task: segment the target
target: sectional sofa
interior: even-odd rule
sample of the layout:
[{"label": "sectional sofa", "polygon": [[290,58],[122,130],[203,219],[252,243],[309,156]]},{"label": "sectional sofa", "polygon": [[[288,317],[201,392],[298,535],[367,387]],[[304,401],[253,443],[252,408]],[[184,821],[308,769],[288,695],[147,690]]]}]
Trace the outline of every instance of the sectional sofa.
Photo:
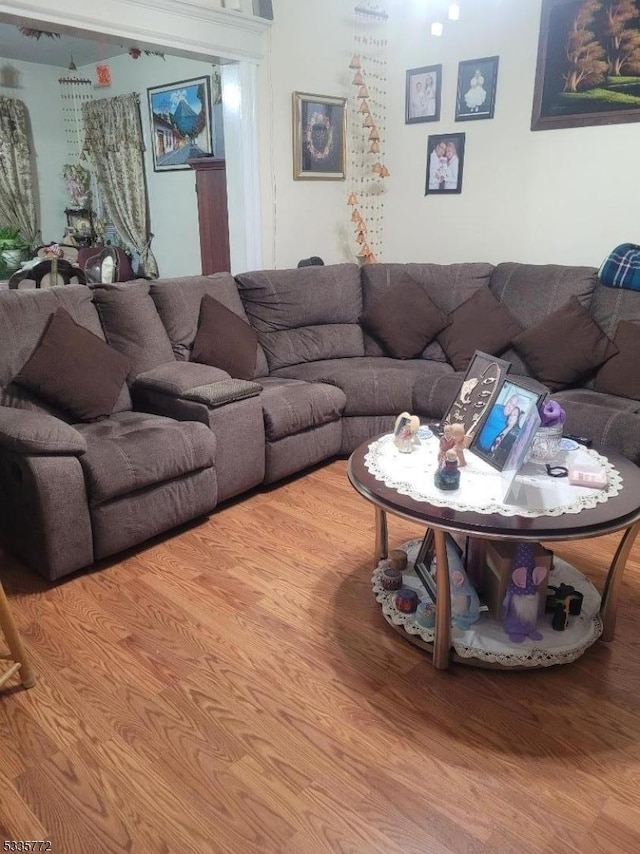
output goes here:
[{"label": "sectional sofa", "polygon": [[[0,293],[0,529],[4,541],[27,565],[54,580],[214,510],[219,503],[264,484],[270,484],[337,455],[347,455],[365,440],[390,429],[398,412],[410,409],[427,421],[441,418],[461,385],[465,350],[496,348],[511,362],[514,376],[536,374],[511,343],[530,330],[535,344],[570,300],[583,307],[610,341],[616,338],[620,321],[640,322],[640,295],[601,286],[595,268],[478,263],[449,265],[415,264],[339,265],[253,273],[132,282],[97,287],[69,286],[40,291],[25,289]],[[128,375],[110,415],[82,422],[14,382],[59,308],[127,358]],[[598,371],[592,367],[570,386],[554,393],[567,412],[566,430],[611,446],[635,462],[640,462],[640,400],[598,389]],[[241,378],[220,367],[191,361],[205,296],[256,330],[255,366]],[[423,348],[406,332],[421,312],[403,296],[427,293],[441,329]],[[400,350],[421,347],[411,358],[391,356],[385,335],[371,335],[378,308]],[[607,365],[623,357],[614,345]],[[101,367],[95,364],[95,384],[101,384]],[[563,335],[558,338],[558,351],[567,345]],[[452,330],[463,333],[452,343]]]}]

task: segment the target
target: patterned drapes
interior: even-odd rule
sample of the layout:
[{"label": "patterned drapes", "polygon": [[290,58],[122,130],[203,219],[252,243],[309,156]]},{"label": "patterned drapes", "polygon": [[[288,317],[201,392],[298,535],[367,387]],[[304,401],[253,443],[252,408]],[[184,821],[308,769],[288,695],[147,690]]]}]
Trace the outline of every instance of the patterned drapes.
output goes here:
[{"label": "patterned drapes", "polygon": [[150,248],[151,238],[143,155],[144,148],[141,125],[138,94],[132,93],[112,98],[97,100],[83,104],[85,135],[83,155],[89,158],[103,199],[108,219],[112,222],[125,242],[140,255],[140,262],[145,275],[150,278],[158,278],[157,262]]},{"label": "patterned drapes", "polygon": [[0,96],[0,224],[19,227],[22,237],[28,242],[33,244],[37,242],[38,230],[34,193],[34,183],[31,162],[31,153],[28,136],[27,114],[25,104],[19,100]]}]

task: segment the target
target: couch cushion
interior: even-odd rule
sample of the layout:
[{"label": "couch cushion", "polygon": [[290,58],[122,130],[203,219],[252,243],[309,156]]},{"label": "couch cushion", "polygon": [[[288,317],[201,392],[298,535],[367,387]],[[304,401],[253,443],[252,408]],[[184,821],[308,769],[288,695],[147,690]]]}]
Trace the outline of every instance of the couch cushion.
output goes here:
[{"label": "couch cushion", "polygon": [[178,422],[168,418],[142,413],[129,412],[117,414],[103,421],[76,426],[87,442],[87,451],[80,459],[85,476],[91,505],[97,504],[209,467],[213,464],[216,440],[210,429],[203,424],[189,421]]},{"label": "couch cushion", "polygon": [[273,441],[338,420],[344,410],[346,399],[344,392],[335,386],[317,382],[311,383],[298,380],[269,377],[261,379],[263,390],[261,396],[264,418],[266,436],[269,441]]},{"label": "couch cushion", "polygon": [[[64,308],[77,323],[104,340],[104,335],[97,311],[92,301],[92,293],[89,288],[77,284],[46,289],[0,290],[0,404],[48,412],[69,421],[69,416],[40,402],[28,392],[10,382],[25,363],[38,343],[51,316],[60,307]],[[127,386],[123,386],[113,411],[131,410],[131,400]]]},{"label": "couch cushion", "polygon": [[541,322],[518,335],[512,342],[514,349],[519,353],[538,379],[554,391],[577,384],[615,354],[617,349],[593,320],[587,309],[582,306],[577,297],[573,296],[564,306],[548,315]]},{"label": "couch cushion", "polygon": [[590,312],[596,322],[612,340],[615,336],[618,325],[621,320],[633,321],[640,324],[640,292],[625,289],[608,287],[598,284],[594,292],[590,307]]},{"label": "couch cushion", "polygon": [[637,464],[640,464],[640,402],[615,396],[604,394],[588,389],[568,389],[554,393],[553,398],[562,405],[566,413],[565,432],[590,438],[599,445],[612,448]]},{"label": "couch cushion", "polygon": [[14,383],[28,390],[46,402],[69,413],[73,418],[83,421],[91,421],[111,414],[130,368],[129,360],[94,334],[74,321],[65,309],[59,307],[52,316],[36,348],[14,379]]},{"label": "couch cushion", "polygon": [[438,341],[456,371],[465,371],[477,349],[497,357],[506,350],[515,336],[522,331],[522,327],[512,316],[509,311],[500,304],[487,288],[479,288],[472,296],[449,315],[449,324],[438,336]]},{"label": "couch cushion", "polygon": [[149,292],[150,284],[145,280],[137,280],[133,282],[107,285],[103,284],[91,286],[94,301],[100,317],[107,342],[130,360],[131,367],[128,379],[132,380],[139,374],[163,363],[175,360],[170,340],[159,316]]},{"label": "couch cushion", "polygon": [[359,268],[352,263],[327,266],[245,273],[237,277],[241,295],[249,320],[257,331],[271,371],[291,365],[331,358],[344,358],[364,355],[363,334],[358,322],[362,309],[362,297]]},{"label": "couch cushion", "polygon": [[381,343],[383,347],[391,356],[402,359],[410,359],[418,357],[427,345],[448,323],[447,315],[436,306],[422,287],[405,272],[400,280],[362,314],[360,320],[362,327]]},{"label": "couch cushion", "polygon": [[618,325],[613,343],[618,349],[618,353],[604,363],[596,375],[594,383],[594,391],[640,400],[640,324],[622,320]]},{"label": "couch cushion", "polygon": [[209,294],[205,294],[202,299],[198,327],[190,358],[195,362],[202,363],[222,369],[234,378],[246,380],[252,379],[255,375],[258,341],[256,332],[247,321],[241,318]]},{"label": "couch cushion", "polygon": [[[151,284],[150,292],[169,337],[176,359],[188,361],[197,332],[202,298],[206,293],[212,296],[243,320],[247,321],[247,316],[243,307],[234,278],[228,272],[207,276],[197,276],[158,280]],[[255,376],[265,376],[269,371],[263,349],[258,345]]]},{"label": "couch cushion", "polygon": [[396,414],[411,407],[414,383],[421,377],[435,378],[443,373],[452,373],[451,367],[444,363],[415,360],[400,361],[385,357],[359,357],[359,358],[327,360],[280,369],[276,376],[301,379],[311,382],[323,382],[340,387],[346,395],[345,415],[387,415]]},{"label": "couch cushion", "polygon": [[[486,263],[471,263],[444,265],[436,264],[416,264],[381,263],[363,266],[361,270],[363,293],[363,303],[365,312],[407,274],[425,290],[432,301],[447,315],[468,299],[477,289],[488,285],[493,265]],[[438,341],[433,341],[426,346],[421,358],[446,362],[446,357]],[[375,339],[365,333],[365,355],[384,355],[383,349]]]}]

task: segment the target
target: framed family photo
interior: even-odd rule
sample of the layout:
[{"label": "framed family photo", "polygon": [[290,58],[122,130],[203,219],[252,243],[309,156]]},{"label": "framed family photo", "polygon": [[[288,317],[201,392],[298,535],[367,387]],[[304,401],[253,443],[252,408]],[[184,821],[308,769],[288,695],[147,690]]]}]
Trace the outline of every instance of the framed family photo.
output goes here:
[{"label": "framed family photo", "polygon": [[640,2],[636,0],[620,0],[616,2],[595,2],[591,0],[543,0],[541,16],[531,130],[539,130],[640,121]]},{"label": "framed family photo", "polygon": [[344,180],[346,176],[346,99],[298,92],[293,92],[293,176],[295,180]]},{"label": "framed family photo", "polygon": [[465,146],[465,133],[457,133],[449,134],[430,135],[428,139],[425,195],[432,194],[446,194],[461,193]]},{"label": "framed family photo", "polygon": [[425,67],[410,69],[406,71],[405,124],[435,121],[440,120],[442,73],[442,65],[433,65]]},{"label": "framed family photo", "polygon": [[461,121],[494,118],[499,57],[494,56],[460,62],[458,70],[458,76],[455,121]]},{"label": "framed family photo", "polygon": [[211,101],[209,76],[148,88],[148,96],[152,143],[153,167],[156,172],[171,171],[190,168],[188,162],[190,158],[213,155],[211,127]]},{"label": "framed family photo", "polygon": [[507,377],[504,382],[471,446],[472,451],[498,470],[518,470],[523,463],[540,421],[538,406],[547,395],[547,391],[527,387]]}]

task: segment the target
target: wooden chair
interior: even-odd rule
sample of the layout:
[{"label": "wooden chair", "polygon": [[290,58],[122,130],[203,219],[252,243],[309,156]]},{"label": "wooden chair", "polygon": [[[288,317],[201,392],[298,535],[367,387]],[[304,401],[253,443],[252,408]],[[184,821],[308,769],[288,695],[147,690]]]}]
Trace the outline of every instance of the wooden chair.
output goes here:
[{"label": "wooden chair", "polygon": [[61,285],[68,285],[74,278],[78,284],[86,284],[86,277],[82,269],[73,265],[63,259],[48,259],[40,262],[31,268],[19,270],[10,277],[8,283],[9,289],[16,289],[23,280],[34,281],[34,288],[41,288],[44,278],[49,275],[48,286]]},{"label": "wooden chair", "polygon": [[28,689],[35,685],[35,675],[26,655],[22,641],[12,616],[4,590],[0,581],[0,628],[9,648],[9,653],[0,652],[0,659],[7,659],[13,661],[9,668],[0,676],[0,688],[15,674],[19,671],[23,686]]}]

